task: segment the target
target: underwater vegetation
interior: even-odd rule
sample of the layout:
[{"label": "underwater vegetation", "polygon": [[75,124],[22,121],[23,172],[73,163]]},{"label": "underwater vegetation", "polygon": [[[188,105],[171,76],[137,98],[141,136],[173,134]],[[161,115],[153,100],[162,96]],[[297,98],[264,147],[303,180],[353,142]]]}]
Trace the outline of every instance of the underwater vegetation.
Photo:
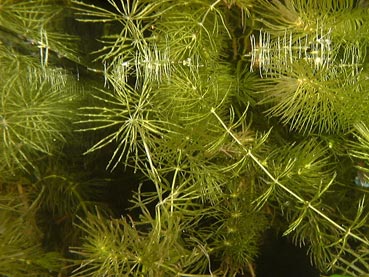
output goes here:
[{"label": "underwater vegetation", "polygon": [[369,76],[367,51],[369,44],[369,6],[367,1],[343,0],[108,0],[104,1],[86,0],[0,0],[0,277],[45,276],[106,276],[259,277],[258,259],[268,231],[272,231],[306,252],[312,266],[323,276],[369,276],[369,224],[368,219],[369,165]]}]

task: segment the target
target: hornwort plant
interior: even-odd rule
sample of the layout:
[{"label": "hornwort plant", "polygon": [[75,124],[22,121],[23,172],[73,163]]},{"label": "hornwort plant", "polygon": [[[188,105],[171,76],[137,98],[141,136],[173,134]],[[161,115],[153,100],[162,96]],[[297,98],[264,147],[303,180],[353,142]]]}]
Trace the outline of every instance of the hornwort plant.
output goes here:
[{"label": "hornwort plant", "polygon": [[369,178],[368,76],[366,50],[368,46],[369,20],[365,1],[343,0],[306,1],[298,0],[148,0],[66,1],[44,0],[19,1],[5,0],[0,5],[0,54],[2,78],[0,82],[0,130],[2,139],[0,161],[0,237],[1,243],[0,276],[262,276],[258,257],[270,229],[306,251],[314,268],[324,276],[365,276],[369,274],[368,206],[366,198]]}]

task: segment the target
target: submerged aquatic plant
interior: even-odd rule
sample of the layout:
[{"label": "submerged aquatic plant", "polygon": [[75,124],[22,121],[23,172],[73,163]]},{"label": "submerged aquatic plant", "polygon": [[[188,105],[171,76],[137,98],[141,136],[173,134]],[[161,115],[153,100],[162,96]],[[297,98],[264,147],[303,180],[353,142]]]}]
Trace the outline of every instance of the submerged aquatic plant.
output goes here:
[{"label": "submerged aquatic plant", "polygon": [[[364,24],[354,15],[362,10],[349,1],[339,1],[335,4],[325,2],[303,3],[306,1],[274,1],[260,14],[270,11],[270,20],[261,20],[265,28],[258,34],[251,36],[252,53],[251,70],[258,66],[260,75],[266,79],[261,81],[260,90],[263,94],[261,102],[271,104],[267,114],[278,118],[292,130],[303,132],[337,133],[347,130],[355,123],[361,121],[364,116],[367,98],[364,92],[367,80],[367,74],[364,68],[367,41],[363,38],[353,38],[349,34],[338,29],[341,24],[347,24],[353,29],[349,32],[361,34],[365,28]],[[282,12],[281,19],[271,16],[278,11]],[[275,18],[280,22],[274,22]],[[264,2],[262,6],[268,5]]]},{"label": "submerged aquatic plant", "polygon": [[[266,230],[273,229],[297,246],[308,250],[312,266],[327,276],[364,276],[369,273],[368,256],[367,190],[369,177],[368,80],[367,71],[368,24],[367,11],[361,1],[243,0],[191,0],[183,2],[168,0],[109,0],[104,2],[33,0],[28,2],[4,1],[0,5],[0,59],[2,65],[0,120],[0,214],[4,220],[0,224],[1,253],[0,276],[174,276],[258,276],[258,258]],[[82,53],[85,48],[93,49],[93,53]]]},{"label": "submerged aquatic plant", "polygon": [[1,70],[3,78],[0,84],[1,94],[1,106],[0,110],[1,130],[1,152],[2,166],[5,170],[13,171],[17,168],[24,170],[30,170],[30,167],[34,167],[34,160],[40,159],[42,155],[51,155],[56,153],[60,147],[65,141],[65,136],[68,132],[68,120],[70,117],[70,112],[67,107],[74,97],[73,92],[75,84],[62,69],[45,68],[26,57],[18,55],[6,48],[2,48],[2,57],[0,57],[3,66]]}]

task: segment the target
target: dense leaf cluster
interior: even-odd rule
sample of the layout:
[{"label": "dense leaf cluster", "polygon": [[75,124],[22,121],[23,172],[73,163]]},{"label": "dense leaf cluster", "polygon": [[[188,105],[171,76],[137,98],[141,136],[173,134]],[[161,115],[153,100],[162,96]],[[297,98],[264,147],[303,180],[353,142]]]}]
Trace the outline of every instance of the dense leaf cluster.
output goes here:
[{"label": "dense leaf cluster", "polygon": [[256,261],[266,230],[272,229],[309,251],[312,265],[322,273],[364,276],[369,273],[368,206],[366,197],[369,180],[368,64],[366,53],[369,41],[369,11],[364,1],[344,0],[305,1],[301,0],[144,0],[70,1],[38,0],[22,1],[4,0],[0,5],[0,212],[0,276],[259,276]]}]

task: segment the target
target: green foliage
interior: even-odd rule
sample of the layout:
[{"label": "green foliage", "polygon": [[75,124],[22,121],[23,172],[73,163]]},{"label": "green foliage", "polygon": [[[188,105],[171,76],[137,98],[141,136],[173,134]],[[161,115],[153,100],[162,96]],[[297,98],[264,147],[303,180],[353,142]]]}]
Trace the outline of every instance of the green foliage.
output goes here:
[{"label": "green foliage", "polygon": [[[128,159],[133,153],[134,164],[140,165],[142,159],[150,158],[150,153],[146,152],[146,157],[141,157],[141,153],[150,150],[153,146],[151,142],[153,137],[157,136],[162,137],[169,131],[166,123],[158,120],[156,114],[157,112],[151,106],[155,104],[151,100],[153,97],[153,93],[148,85],[144,84],[141,90],[136,90],[128,85],[122,83],[118,84],[114,84],[114,94],[100,90],[101,96],[97,95],[94,97],[105,105],[101,107],[83,107],[84,115],[88,118],[77,123],[93,123],[94,126],[83,129],[85,131],[89,130],[110,129],[115,130],[110,134],[102,139],[85,153],[88,153],[104,147],[114,142],[119,142],[107,167],[113,169],[122,161],[128,164]],[[116,126],[116,130],[112,129]]]},{"label": "green foliage", "polygon": [[[298,247],[306,247],[312,263],[322,274],[334,276],[365,276],[369,271],[368,209],[367,198],[369,183],[368,73],[366,52],[368,47],[368,12],[360,1],[244,0],[148,0],[68,1],[37,0],[27,1],[5,0],[0,5],[0,60],[1,64],[0,99],[0,276],[258,276],[257,260],[266,229],[275,229]],[[95,49],[92,53],[82,52],[87,49]]]},{"label": "green foliage", "polygon": [[39,47],[40,58],[41,64],[48,65],[49,55],[52,59],[52,53],[56,53],[60,56],[64,57],[80,63],[81,59],[75,46],[76,38],[63,32],[61,28],[65,27],[63,21],[68,14],[69,1],[38,0],[22,1],[5,0],[1,3],[0,26],[0,31],[3,36],[3,43],[12,47],[18,48],[27,54],[32,54],[34,51],[29,44]]},{"label": "green foliage", "polygon": [[[41,242],[41,235],[35,221],[35,212],[39,199],[32,203],[26,202],[24,194],[19,195],[10,191],[5,191],[5,186],[1,186],[2,194],[0,200],[0,214],[1,218],[0,229],[0,247],[1,251],[0,268],[0,274],[4,276],[50,276],[49,273],[59,272],[62,266],[60,253],[55,252],[46,252],[42,247]],[[22,188],[19,184],[18,189]]]},{"label": "green foliage", "polygon": [[[308,132],[328,132],[332,133],[341,132],[349,129],[351,125],[360,121],[365,117],[366,97],[365,93],[366,73],[363,66],[366,51],[367,39],[361,36],[367,30],[364,10],[355,7],[353,1],[324,1],[314,1],[308,3],[304,1],[275,1],[270,5],[261,0],[261,6],[266,7],[259,12],[263,15],[268,14],[261,22],[265,31],[261,31],[258,45],[256,38],[252,37],[253,53],[252,66],[257,64],[262,75],[268,77],[266,82],[261,82],[260,89],[264,96],[262,103],[272,103],[268,111],[269,115],[279,117],[281,121],[293,130]],[[281,16],[274,16],[279,12]],[[357,19],[356,14],[361,14]]]},{"label": "green foliage", "polygon": [[[68,104],[73,100],[73,81],[68,79],[67,75],[62,70],[43,68],[37,64],[32,64],[26,57],[18,56],[13,56],[12,61],[7,61],[5,57],[1,59],[2,63],[6,67],[2,67],[2,74],[5,78],[1,82],[1,122],[2,138],[3,144],[1,145],[2,161],[2,166],[8,170],[13,170],[17,168],[25,170],[30,166],[34,167],[34,160],[39,159],[41,155],[53,155],[57,150],[59,145],[65,142],[65,135],[68,129],[67,120],[69,116]],[[6,55],[13,55],[15,54],[4,49]]]}]

